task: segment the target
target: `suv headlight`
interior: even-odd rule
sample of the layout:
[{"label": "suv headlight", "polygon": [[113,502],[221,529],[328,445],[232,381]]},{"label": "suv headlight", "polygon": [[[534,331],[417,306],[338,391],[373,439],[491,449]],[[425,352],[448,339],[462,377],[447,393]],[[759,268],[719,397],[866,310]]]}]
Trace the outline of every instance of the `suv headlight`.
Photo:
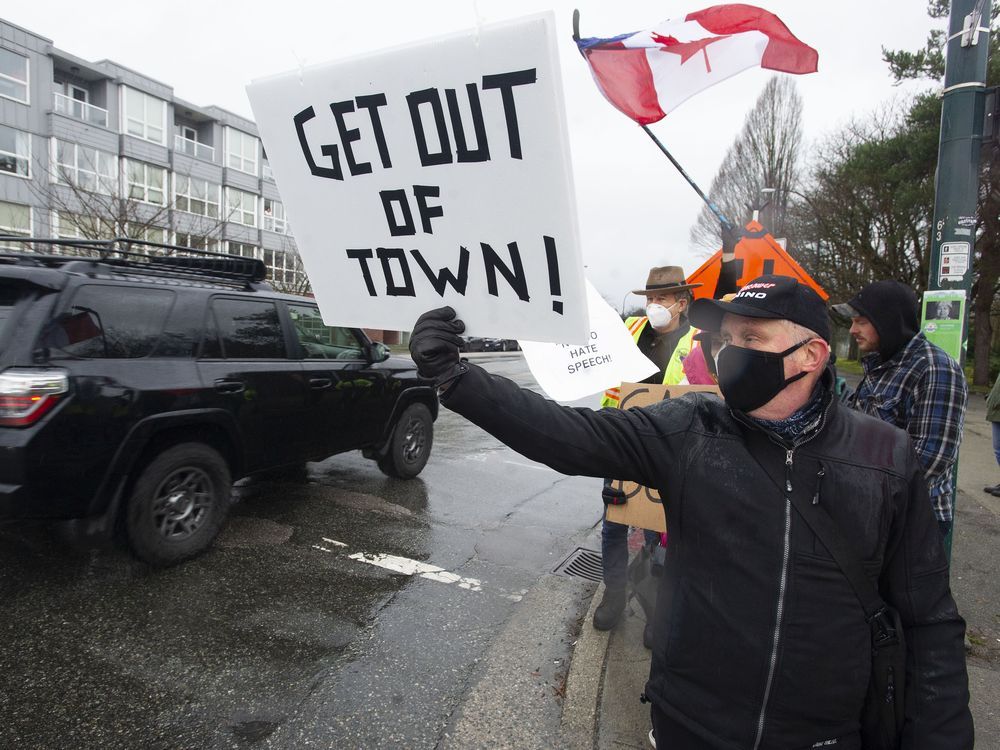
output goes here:
[{"label": "suv headlight", "polygon": [[69,389],[67,372],[60,370],[43,370],[11,369],[0,373],[0,426],[27,426],[39,420]]}]

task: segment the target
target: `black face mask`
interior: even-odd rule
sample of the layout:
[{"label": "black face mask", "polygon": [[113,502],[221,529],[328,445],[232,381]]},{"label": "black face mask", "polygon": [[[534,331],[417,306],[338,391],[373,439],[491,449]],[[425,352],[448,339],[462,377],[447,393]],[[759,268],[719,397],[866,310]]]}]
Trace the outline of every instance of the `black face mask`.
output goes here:
[{"label": "black face mask", "polygon": [[783,359],[812,339],[807,339],[781,352],[769,352],[728,345],[721,350],[717,358],[719,384],[726,402],[732,408],[745,412],[750,412],[766,404],[788,385],[804,377],[807,373],[803,371],[785,380]]}]

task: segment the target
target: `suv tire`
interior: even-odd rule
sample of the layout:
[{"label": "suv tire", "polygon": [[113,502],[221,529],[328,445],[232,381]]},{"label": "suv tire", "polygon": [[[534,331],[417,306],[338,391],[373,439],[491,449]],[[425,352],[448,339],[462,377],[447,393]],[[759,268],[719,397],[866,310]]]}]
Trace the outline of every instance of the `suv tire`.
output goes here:
[{"label": "suv tire", "polygon": [[156,455],[142,470],[132,489],[126,510],[125,528],[128,544],[135,556],[154,566],[170,566],[194,557],[208,548],[217,536],[227,517],[231,501],[231,479],[227,463],[216,450],[203,443],[191,442],[177,444]]},{"label": "suv tire", "polygon": [[414,478],[420,473],[426,464],[431,451],[433,440],[433,421],[429,409],[423,403],[413,403],[405,409],[394,427],[387,453],[377,461],[379,469],[388,476],[404,479]]}]

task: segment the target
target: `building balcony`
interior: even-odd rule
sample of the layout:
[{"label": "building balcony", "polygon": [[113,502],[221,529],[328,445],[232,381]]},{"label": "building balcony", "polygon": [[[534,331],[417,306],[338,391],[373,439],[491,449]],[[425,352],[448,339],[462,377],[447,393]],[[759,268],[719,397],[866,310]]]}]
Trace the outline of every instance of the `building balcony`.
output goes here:
[{"label": "building balcony", "polygon": [[215,148],[201,142],[184,137],[178,134],[174,140],[174,149],[193,157],[214,163],[215,159]]},{"label": "building balcony", "polygon": [[54,93],[54,108],[56,112],[76,119],[106,128],[108,127],[108,110],[67,96],[59,93]]}]

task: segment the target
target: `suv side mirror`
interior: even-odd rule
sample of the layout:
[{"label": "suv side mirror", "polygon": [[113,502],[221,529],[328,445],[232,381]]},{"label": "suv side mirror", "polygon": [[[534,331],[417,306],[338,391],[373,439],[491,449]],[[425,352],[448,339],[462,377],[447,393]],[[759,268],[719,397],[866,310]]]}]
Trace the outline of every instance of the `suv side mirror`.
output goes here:
[{"label": "suv side mirror", "polygon": [[390,348],[381,342],[372,342],[366,347],[369,361],[373,363],[378,363],[387,360],[390,356]]}]

